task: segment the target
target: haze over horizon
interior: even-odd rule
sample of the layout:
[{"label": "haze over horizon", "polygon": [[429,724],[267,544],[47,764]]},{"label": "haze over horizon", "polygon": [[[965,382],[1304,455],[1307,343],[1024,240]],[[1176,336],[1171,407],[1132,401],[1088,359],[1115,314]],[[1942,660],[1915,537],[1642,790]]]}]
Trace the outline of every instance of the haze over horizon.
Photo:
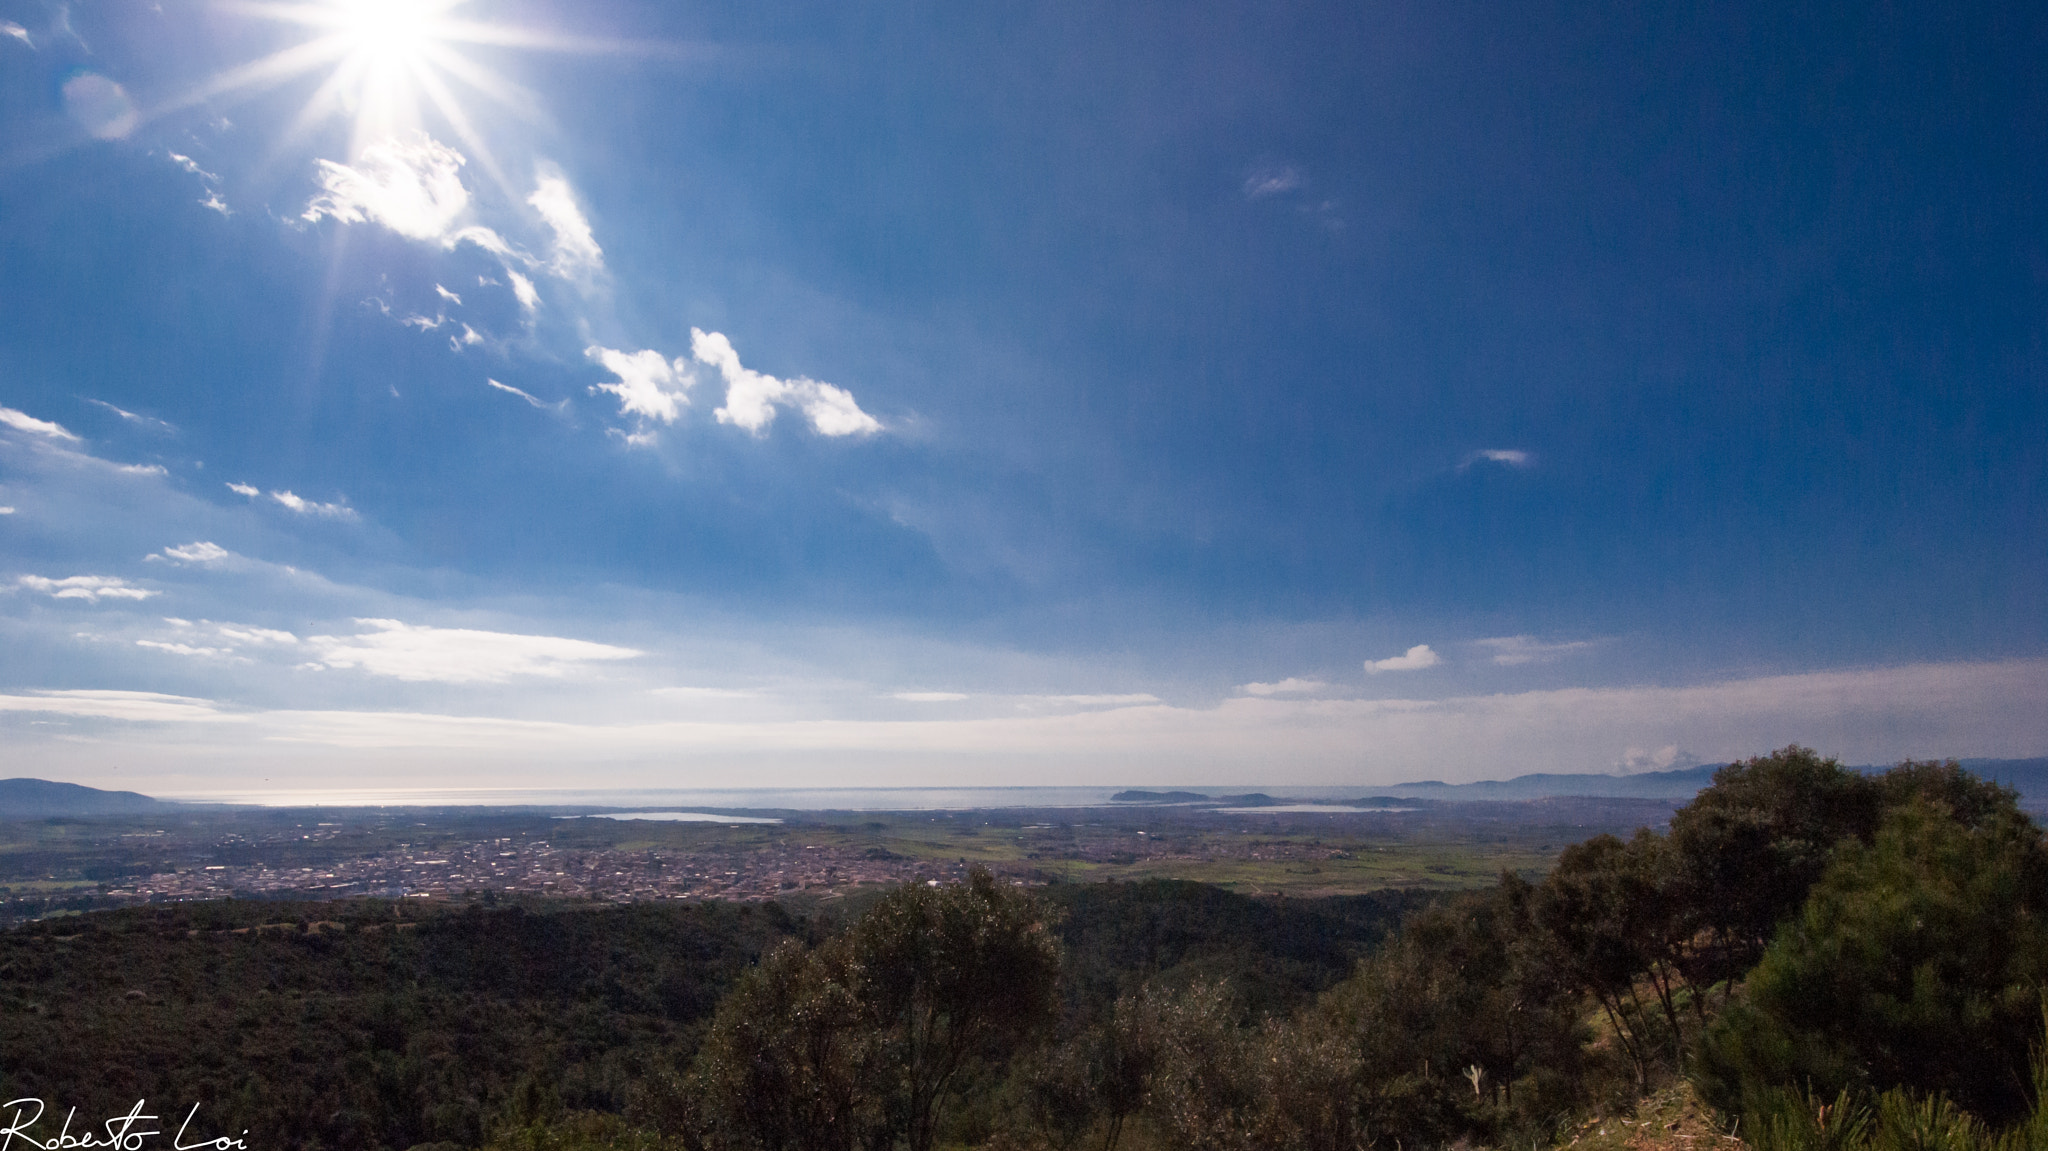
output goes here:
[{"label": "haze over horizon", "polygon": [[337,0],[0,4],[0,772],[163,794],[431,787],[1345,786],[1680,767],[1806,744],[1848,762],[2048,755],[2048,74],[2048,13],[1984,4],[1791,11],[1780,5],[1031,5],[986,11],[885,4]]}]

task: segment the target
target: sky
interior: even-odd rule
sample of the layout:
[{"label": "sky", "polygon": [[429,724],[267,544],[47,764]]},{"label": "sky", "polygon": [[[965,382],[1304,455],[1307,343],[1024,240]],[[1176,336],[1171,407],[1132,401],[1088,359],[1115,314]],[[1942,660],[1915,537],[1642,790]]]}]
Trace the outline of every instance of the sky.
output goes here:
[{"label": "sky", "polygon": [[1854,762],[2048,755],[2048,10],[2013,4],[1245,3],[1007,4],[417,0],[0,0],[0,774],[182,795],[392,788],[1078,785],[1345,786],[1724,763],[1797,742]]}]

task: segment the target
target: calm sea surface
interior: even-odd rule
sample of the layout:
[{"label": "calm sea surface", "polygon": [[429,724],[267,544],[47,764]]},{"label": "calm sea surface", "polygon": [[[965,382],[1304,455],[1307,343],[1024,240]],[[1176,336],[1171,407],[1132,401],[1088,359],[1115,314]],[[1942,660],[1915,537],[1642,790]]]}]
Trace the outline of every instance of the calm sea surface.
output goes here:
[{"label": "calm sea surface", "polygon": [[[199,793],[160,796],[173,800],[270,806],[457,806],[695,810],[786,811],[896,811],[1044,807],[1049,808],[1110,806],[1117,787],[997,787],[985,788],[714,789],[439,789],[317,790]],[[1189,790],[1220,797],[1262,791],[1276,797],[1302,800],[1353,798],[1372,790],[1368,787],[1247,787],[1149,788],[1145,790]]]}]

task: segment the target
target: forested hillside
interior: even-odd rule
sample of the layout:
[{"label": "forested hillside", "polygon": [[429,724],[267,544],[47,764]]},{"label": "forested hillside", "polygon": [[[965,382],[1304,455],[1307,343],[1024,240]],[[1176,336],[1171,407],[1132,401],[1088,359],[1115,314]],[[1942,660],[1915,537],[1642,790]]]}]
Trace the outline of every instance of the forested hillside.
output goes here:
[{"label": "forested hillside", "polygon": [[1626,1115],[1638,1100],[1682,1086],[1765,1151],[2048,1146],[2032,1052],[2041,1041],[2048,962],[2048,851],[2011,793],[1948,764],[1912,763],[1873,777],[1794,747],[1725,769],[1661,834],[1601,835],[1572,846],[1535,882],[1507,872],[1489,889],[1457,895],[1396,891],[1334,899],[1255,899],[1188,882],[1022,885],[978,871],[966,884],[918,884],[800,914],[776,904],[543,902],[426,908],[416,901],[184,903],[46,920],[0,935],[0,1089],[99,1121],[145,1098],[162,1110],[201,1105],[206,1133],[250,1131],[251,1145],[310,1148],[512,1147],[841,1148],[1322,1148],[1550,1145],[1569,1141],[1587,1116]]}]

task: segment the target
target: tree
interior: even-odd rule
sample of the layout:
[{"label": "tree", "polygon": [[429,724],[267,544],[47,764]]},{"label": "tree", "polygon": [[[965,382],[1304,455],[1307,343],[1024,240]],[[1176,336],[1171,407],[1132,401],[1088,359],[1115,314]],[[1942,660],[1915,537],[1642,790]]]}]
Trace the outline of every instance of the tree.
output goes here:
[{"label": "tree", "polygon": [[876,1141],[886,1127],[879,1103],[875,1044],[866,1013],[850,989],[838,955],[810,951],[794,939],[779,945],[722,1000],[691,1077],[705,1109],[713,1143],[771,1151],[849,1151]]},{"label": "tree", "polygon": [[998,1064],[1055,1016],[1059,953],[1037,899],[997,885],[989,873],[977,867],[966,884],[937,887],[906,885],[888,894],[847,931],[811,952],[792,942],[777,949],[721,1004],[696,1071],[718,1139],[764,1151],[845,1151],[906,1140],[913,1151],[930,1151],[949,1089],[963,1071],[978,1064]]},{"label": "tree", "polygon": [[[2039,1035],[2042,980],[2048,976],[2048,857],[2039,829],[2012,806],[1980,805],[1981,790],[1965,788],[1965,819],[1938,796],[1958,782],[1936,778],[1937,785],[1888,813],[1871,846],[1848,844],[1812,891],[1800,916],[1775,939],[1748,981],[1746,1000],[1737,1002],[1708,1029],[1697,1056],[1694,1079],[1704,1097],[1723,1109],[1742,1110],[1760,1090],[1790,1085],[1820,1096],[1903,1087],[1921,1094],[1942,1093],[1994,1125],[2020,1117],[2028,1108],[2028,1043]],[[1930,775],[1915,765],[1900,787]]]},{"label": "tree", "polygon": [[1598,1002],[1636,1071],[1639,1089],[1647,1095],[1655,1025],[1638,989],[1647,982],[1660,1010],[1675,1064],[1682,1062],[1682,1035],[1676,1000],[1691,934],[1682,903],[1676,898],[1677,860],[1662,837],[1643,828],[1628,843],[1606,834],[1567,848],[1536,894],[1536,919],[1555,946],[1562,970]]},{"label": "tree", "polygon": [[1056,1017],[1060,949],[1045,925],[1046,911],[1037,899],[1019,890],[1000,887],[985,869],[975,868],[966,884],[941,887],[906,885],[888,895],[832,945],[843,949],[847,985],[877,1037],[892,1082],[891,1093],[911,1151],[929,1151],[935,1140],[947,1092],[961,1072],[977,1064],[998,1064]]},{"label": "tree", "polygon": [[1672,816],[1669,839],[1676,852],[1680,902],[1695,916],[1691,926],[1709,942],[1690,956],[1686,976],[1699,988],[1734,981],[1758,961],[1778,924],[1796,913],[1826,867],[1837,845],[1846,839],[1869,840],[1880,820],[1884,797],[1878,785],[1807,748],[1796,745],[1717,770],[1712,784]]},{"label": "tree", "polygon": [[[1497,1124],[1545,1104],[1550,1081],[1575,1071],[1581,1050],[1577,992],[1535,922],[1535,888],[1512,874],[1503,874],[1494,889],[1463,895],[1411,915],[1398,935],[1296,1025],[1304,1051],[1318,1035],[1334,1030],[1350,1036],[1356,1069],[1353,1106],[1360,1130],[1408,1145],[1446,1143],[1468,1135],[1491,1141],[1499,1136]],[[1518,1099],[1517,1085],[1544,1081],[1534,1096]]]}]

